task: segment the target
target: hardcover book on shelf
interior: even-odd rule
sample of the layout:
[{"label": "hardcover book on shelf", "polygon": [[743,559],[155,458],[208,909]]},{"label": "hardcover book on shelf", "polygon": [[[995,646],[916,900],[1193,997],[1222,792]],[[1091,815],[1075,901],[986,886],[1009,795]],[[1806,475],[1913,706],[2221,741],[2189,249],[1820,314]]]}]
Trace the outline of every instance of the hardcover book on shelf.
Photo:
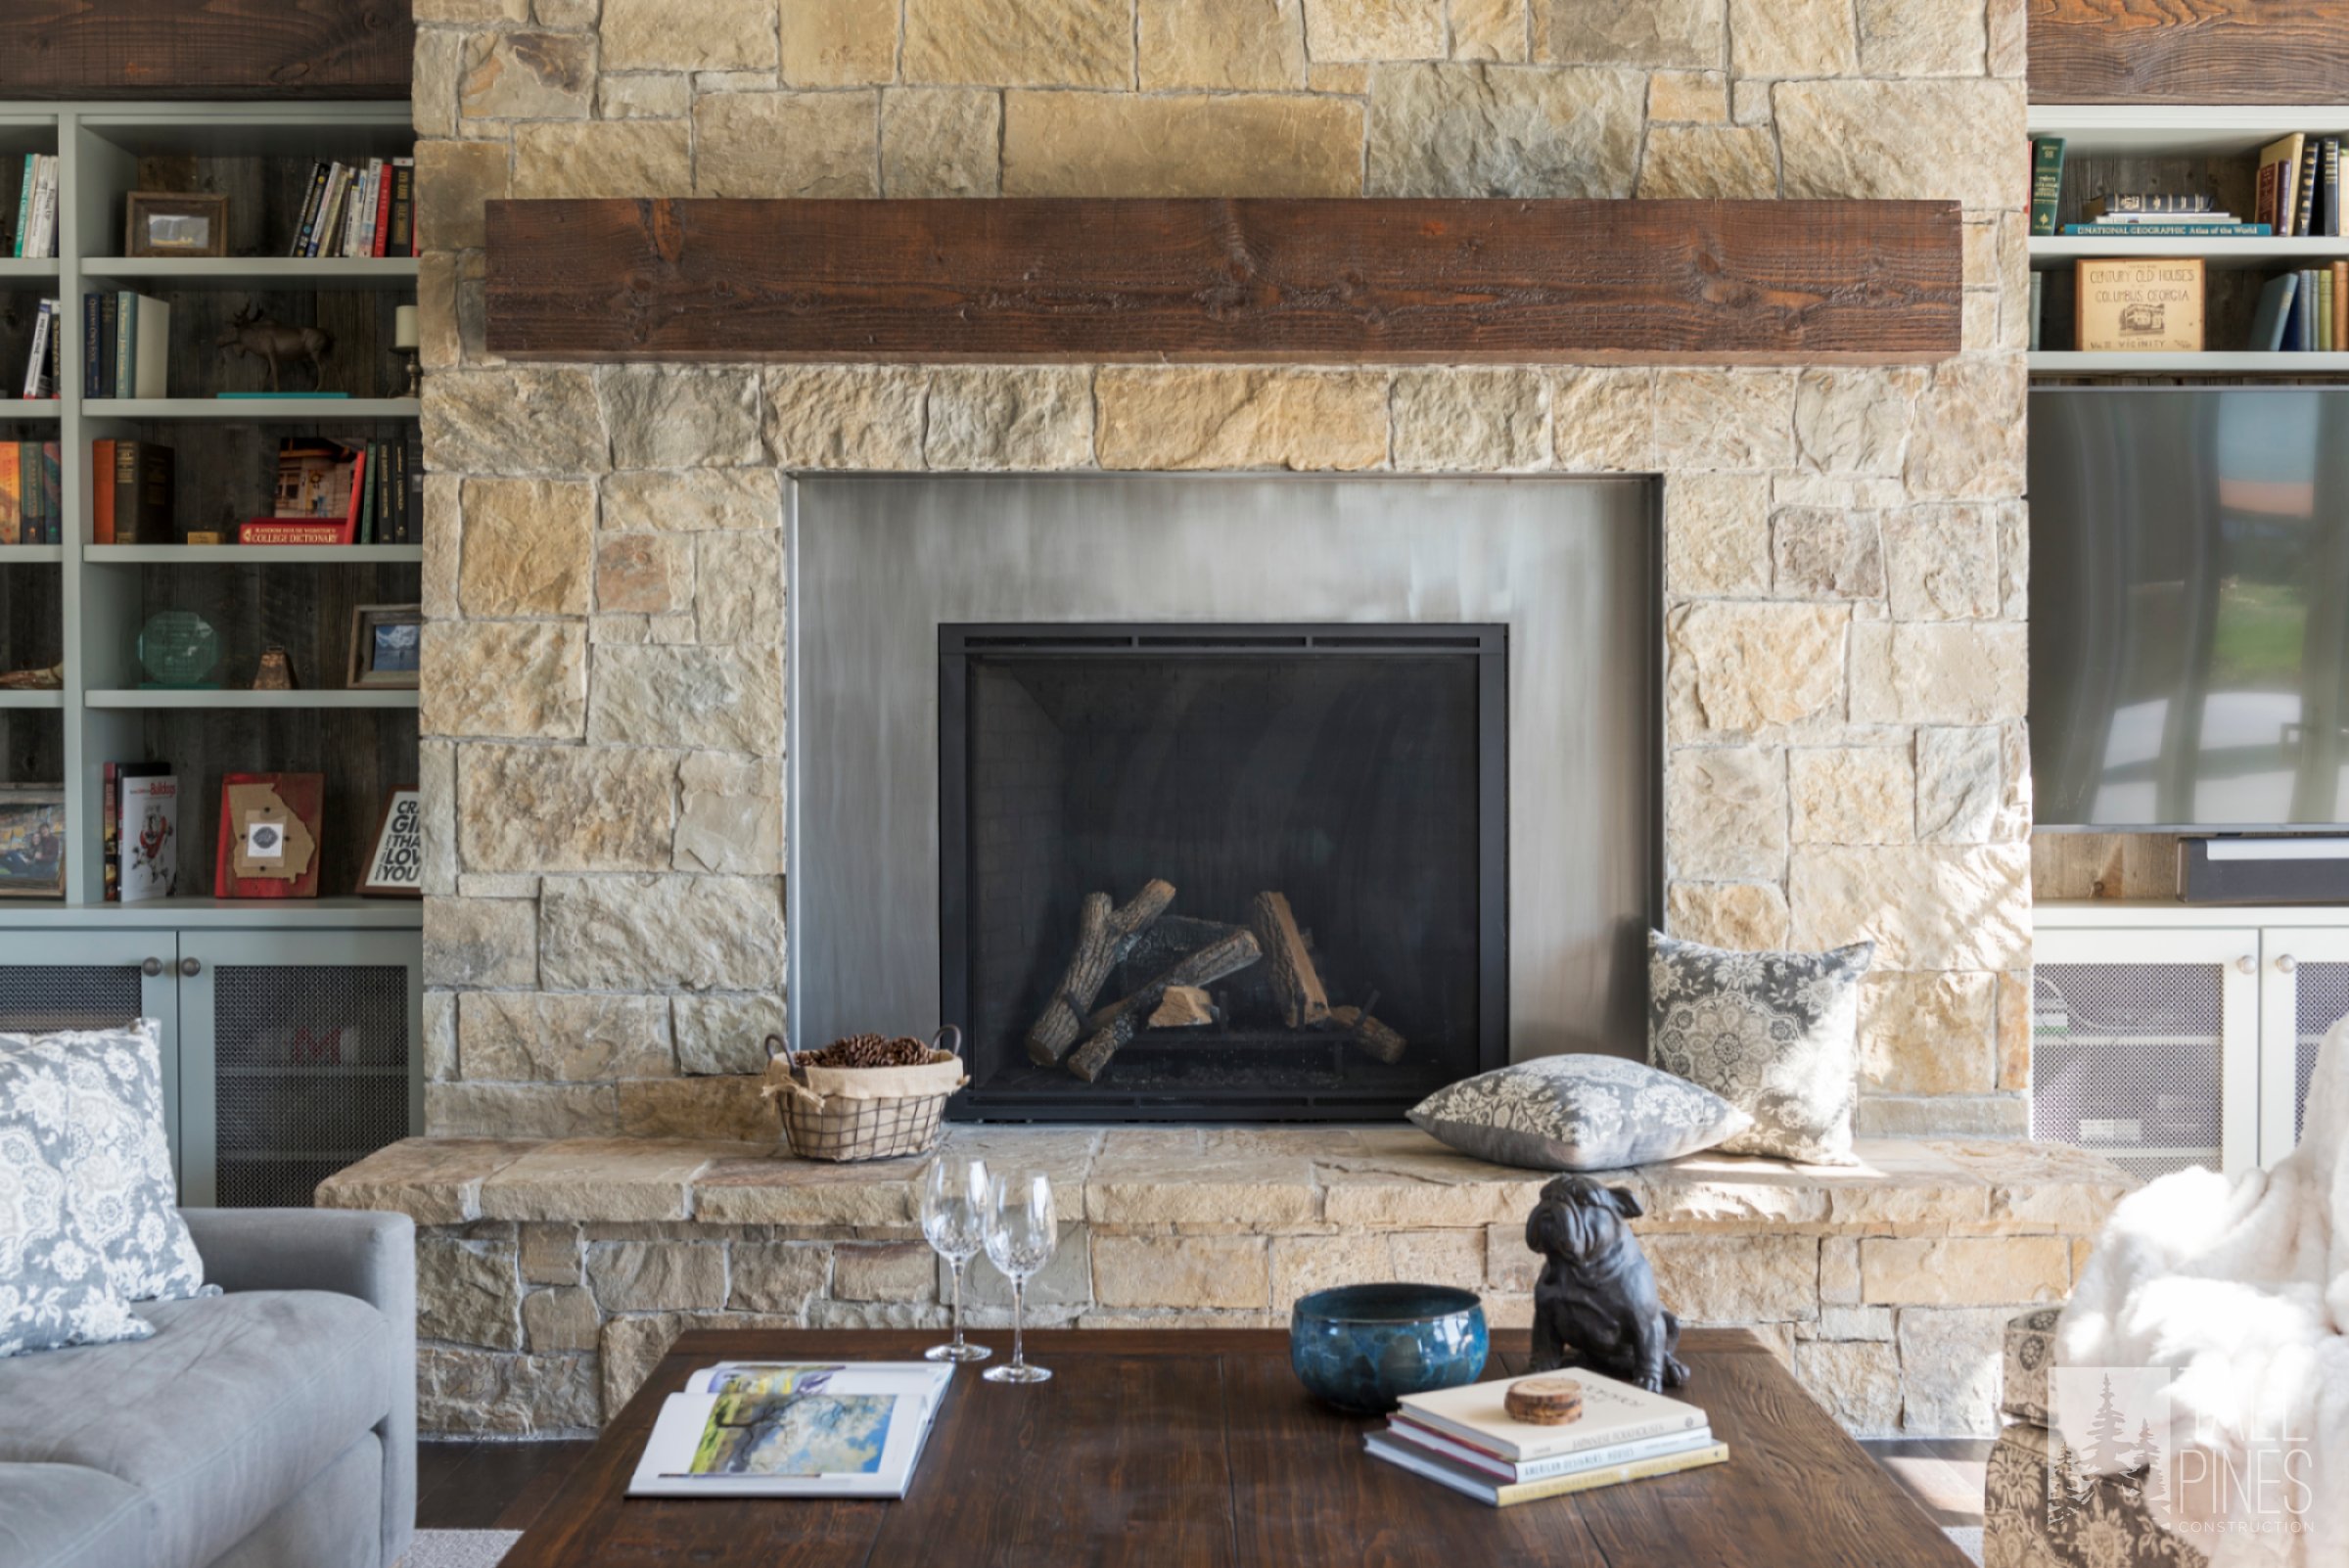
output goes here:
[{"label": "hardcover book on shelf", "polygon": [[85,395],[94,398],[131,397],[153,399],[166,397],[170,307],[163,301],[125,291],[84,294],[83,318],[83,375]]},{"label": "hardcover book on shelf", "polygon": [[2066,236],[2102,238],[2120,240],[2142,240],[2158,238],[2232,239],[2264,238],[2273,236],[2272,226],[2266,223],[2223,222],[2171,222],[2149,219],[2142,222],[2115,223],[2110,221],[2064,224],[2061,231]]},{"label": "hardcover book on shelf", "polygon": [[[178,839],[177,779],[157,765],[155,771],[135,773],[119,781],[119,902],[131,903],[172,897],[177,887]],[[110,863],[108,873],[113,877],[117,868]],[[111,898],[116,891],[110,881],[108,892]]]},{"label": "hardcover book on shelf", "polygon": [[27,258],[55,257],[58,253],[58,160],[54,155],[24,154],[18,166],[15,208],[16,222],[11,248],[13,256]]},{"label": "hardcover book on shelf", "polygon": [[2293,132],[2262,149],[2256,179],[2256,195],[2253,215],[2256,222],[2269,224],[2277,237],[2288,236],[2296,203],[2295,183],[2305,138],[2303,134]]},{"label": "hardcover book on shelf", "polygon": [[242,545],[290,546],[347,545],[353,542],[353,525],[347,521],[329,519],[259,518],[239,524],[237,542]]},{"label": "hardcover book on shelf", "polygon": [[0,441],[0,546],[35,542],[23,537],[23,516],[22,447],[20,443]]},{"label": "hardcover book on shelf", "polygon": [[2263,288],[2256,309],[2249,346],[2254,351],[2276,352],[2283,350],[2289,330],[2290,319],[2300,282],[2298,273],[2287,272],[2271,279]]},{"label": "hardcover book on shelf", "polygon": [[2031,197],[2030,233],[2039,236],[2054,235],[2060,195],[2065,144],[2061,137],[2034,138],[2031,145],[2033,169]]},{"label": "hardcover book on shelf", "polygon": [[904,1498],[950,1380],[952,1368],[929,1362],[844,1362],[722,1363],[694,1373],[683,1392],[668,1396],[627,1488],[629,1496],[673,1498]]},{"label": "hardcover book on shelf", "polygon": [[280,439],[274,515],[281,518],[355,518],[352,503],[363,453],[343,443],[314,437],[293,437]]},{"label": "hardcover book on shelf", "polygon": [[2296,185],[2296,206],[2289,234],[2295,237],[2307,237],[2314,233],[2312,223],[2319,181],[2322,151],[2321,142],[2314,137],[2304,137]]},{"label": "hardcover book on shelf", "polygon": [[100,439],[93,442],[92,461],[93,495],[92,543],[175,543],[174,505],[175,469],[173,449],[156,442],[124,439]]},{"label": "hardcover book on shelf", "polygon": [[29,342],[26,362],[21,385],[21,395],[26,399],[41,399],[57,395],[59,391],[55,373],[56,347],[60,322],[59,300],[43,300],[38,305]]},{"label": "hardcover book on shelf", "polygon": [[2093,220],[2111,214],[2181,214],[2213,212],[2217,208],[2216,199],[2211,193],[2181,194],[2159,193],[2110,193],[2086,200],[2082,208],[2082,217]]},{"label": "hardcover book on shelf", "polygon": [[102,770],[101,827],[102,866],[102,901],[122,902],[122,786],[129,780],[165,774],[169,764],[150,761],[125,763],[107,762]]},{"label": "hardcover book on shelf", "polygon": [[2093,352],[2190,352],[2203,348],[2204,262],[2197,258],[2102,258],[2079,261],[2076,270],[2076,348]]}]

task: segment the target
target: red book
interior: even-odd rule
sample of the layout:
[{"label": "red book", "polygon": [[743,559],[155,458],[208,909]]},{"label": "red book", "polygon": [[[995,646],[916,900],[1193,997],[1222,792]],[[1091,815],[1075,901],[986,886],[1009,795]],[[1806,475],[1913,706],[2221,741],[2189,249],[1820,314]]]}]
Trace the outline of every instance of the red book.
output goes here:
[{"label": "red book", "polygon": [[367,451],[363,446],[355,451],[351,465],[351,479],[346,506],[345,532],[341,542],[350,543],[362,513],[362,504],[365,493]]},{"label": "red book", "polygon": [[386,256],[388,245],[394,170],[391,162],[387,161],[379,174],[376,217],[372,237],[372,254],[377,256]]},{"label": "red book", "polygon": [[112,544],[116,541],[115,484],[115,440],[100,439],[93,442],[92,474],[93,478],[93,543]]},{"label": "red book", "polygon": [[248,545],[347,545],[353,542],[355,520],[272,518],[253,519],[239,525],[238,543]]},{"label": "red book", "polygon": [[213,893],[218,899],[281,899],[317,897],[324,776],[318,773],[229,773],[223,777]]}]

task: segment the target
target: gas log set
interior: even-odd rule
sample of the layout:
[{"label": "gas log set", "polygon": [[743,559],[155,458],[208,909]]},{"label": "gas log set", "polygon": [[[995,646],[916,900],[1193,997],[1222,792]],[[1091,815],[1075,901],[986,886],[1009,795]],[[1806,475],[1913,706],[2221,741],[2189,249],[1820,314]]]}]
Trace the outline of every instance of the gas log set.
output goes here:
[{"label": "gas log set", "polygon": [[[1267,891],[1255,896],[1245,925],[1172,914],[1176,889],[1165,880],[1152,880],[1128,902],[1117,906],[1109,893],[1093,892],[1082,901],[1076,949],[1053,995],[1025,1038],[1028,1055],[1039,1067],[1063,1065],[1087,1084],[1097,1082],[1119,1051],[1145,1035],[1155,1043],[1172,1043],[1189,1030],[1215,1038],[1286,1031],[1293,1037],[1341,1038],[1385,1065],[1399,1062],[1408,1048],[1405,1038],[1371,1014],[1378,998],[1374,991],[1359,1005],[1332,1005],[1309,933],[1301,929],[1285,894]],[[1096,999],[1114,976],[1148,976],[1117,1000],[1095,1007]]]}]

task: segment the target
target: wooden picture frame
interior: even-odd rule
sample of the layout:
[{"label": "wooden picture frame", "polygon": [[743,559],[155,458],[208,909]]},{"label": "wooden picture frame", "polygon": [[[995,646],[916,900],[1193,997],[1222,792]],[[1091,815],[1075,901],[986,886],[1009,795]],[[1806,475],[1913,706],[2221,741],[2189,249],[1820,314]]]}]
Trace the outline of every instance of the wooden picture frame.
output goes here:
[{"label": "wooden picture frame", "polygon": [[420,604],[364,605],[353,608],[346,683],[346,689],[418,689],[419,683],[418,654],[423,621]]},{"label": "wooden picture frame", "polygon": [[226,256],[229,198],[219,194],[133,191],[125,195],[124,255],[131,256]]},{"label": "wooden picture frame", "polygon": [[393,788],[386,794],[356,891],[360,897],[422,899],[423,824],[420,787],[413,784]]},{"label": "wooden picture frame", "polygon": [[64,789],[56,786],[0,786],[0,899],[56,899],[65,897],[68,847]]}]

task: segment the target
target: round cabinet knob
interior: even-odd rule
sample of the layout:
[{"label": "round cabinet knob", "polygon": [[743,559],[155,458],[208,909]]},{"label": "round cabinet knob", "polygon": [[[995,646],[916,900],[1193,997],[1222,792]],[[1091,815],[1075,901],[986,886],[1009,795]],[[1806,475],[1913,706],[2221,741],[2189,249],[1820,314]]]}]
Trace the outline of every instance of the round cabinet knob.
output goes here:
[{"label": "round cabinet knob", "polygon": [[2297,966],[2296,959],[2288,953],[2278,957],[2274,963],[2279,972],[2287,975],[2296,972]]},{"label": "round cabinet knob", "polygon": [[179,973],[184,977],[192,978],[202,974],[203,966],[199,959],[192,957],[182,958],[179,964]]},{"label": "round cabinet knob", "polygon": [[148,978],[160,977],[163,973],[165,965],[160,957],[149,957],[140,964],[141,972]]},{"label": "round cabinet knob", "polygon": [[2241,973],[2247,975],[2255,975],[2258,966],[2256,958],[2251,955],[2245,955],[2235,960],[2235,968]]}]

